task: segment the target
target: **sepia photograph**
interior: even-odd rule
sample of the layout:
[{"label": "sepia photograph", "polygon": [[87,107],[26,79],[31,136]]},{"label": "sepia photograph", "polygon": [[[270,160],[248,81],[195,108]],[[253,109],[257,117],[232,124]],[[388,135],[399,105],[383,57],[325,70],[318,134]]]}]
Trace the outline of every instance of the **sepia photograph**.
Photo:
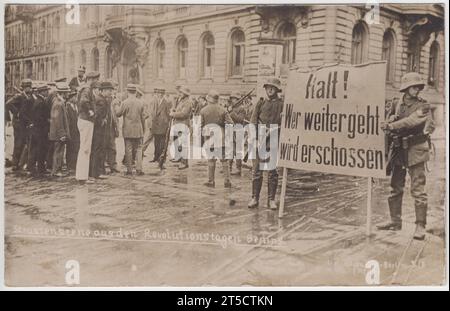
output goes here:
[{"label": "sepia photograph", "polygon": [[[362,2],[266,2],[232,3],[64,1],[43,3],[11,1],[1,4],[4,18],[1,87],[4,98],[2,187],[3,281],[4,288],[108,288],[125,287],[180,288],[332,288],[339,287],[448,289],[448,138],[448,3],[433,1],[372,1]],[[243,296],[240,305],[272,305],[271,297]],[[201,305],[207,308],[222,301],[194,301],[184,295],[178,305]],[[230,306],[237,301],[223,301]]]}]

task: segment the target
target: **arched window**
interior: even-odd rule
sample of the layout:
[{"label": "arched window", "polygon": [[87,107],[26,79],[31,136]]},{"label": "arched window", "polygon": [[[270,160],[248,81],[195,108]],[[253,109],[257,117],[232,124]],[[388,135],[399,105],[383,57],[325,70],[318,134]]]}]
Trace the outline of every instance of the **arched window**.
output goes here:
[{"label": "arched window", "polygon": [[230,76],[240,76],[243,74],[243,70],[245,53],[245,36],[243,30],[234,30],[231,36],[231,43],[230,64],[231,62],[230,71]]},{"label": "arched window", "polygon": [[162,79],[164,76],[164,67],[165,49],[165,45],[163,41],[159,39],[156,45],[155,57],[156,57],[155,61],[156,77]]},{"label": "arched window", "polygon": [[394,34],[392,30],[388,29],[389,30],[386,30],[383,37],[382,48],[382,60],[386,60],[387,61],[386,72],[386,81],[392,81],[394,80],[395,68],[395,47],[396,47]]},{"label": "arched window", "polygon": [[359,64],[367,61],[368,51],[368,31],[366,27],[363,22],[359,22],[353,27],[352,37],[351,64]]},{"label": "arched window", "polygon": [[21,43],[22,35],[22,30],[20,26],[18,29],[18,40],[19,38],[18,43],[18,49],[19,51],[22,47],[21,45],[22,41]]},{"label": "arched window", "polygon": [[32,24],[28,24],[27,27],[27,48],[31,48],[33,44],[33,33],[34,33]]},{"label": "arched window", "polygon": [[55,42],[57,43],[59,42],[60,34],[60,19],[59,15],[56,15],[54,22],[54,26],[53,28],[54,32],[53,37]]},{"label": "arched window", "polygon": [[296,28],[294,24],[289,22],[284,24],[279,28],[278,33],[278,38],[284,40],[282,59],[282,64],[286,64],[289,65],[295,63],[296,47]]},{"label": "arched window", "polygon": [[112,48],[108,47],[106,50],[105,65],[105,76],[108,78],[112,78],[113,74],[112,53]]},{"label": "arched window", "polygon": [[56,59],[53,63],[52,67],[53,73],[52,71],[53,79],[55,79],[59,78],[59,64],[57,60]]},{"label": "arched window", "polygon": [[45,73],[45,67],[44,60],[41,60],[39,67],[40,75],[40,79],[42,80],[46,80]]},{"label": "arched window", "polygon": [[407,57],[407,71],[410,72],[420,72],[420,63],[421,45],[416,35],[411,35],[409,41],[408,40]]},{"label": "arched window", "polygon": [[435,40],[431,45],[430,49],[429,60],[429,66],[428,81],[429,85],[436,87],[438,86],[439,68],[439,51],[440,53],[439,43]]},{"label": "arched window", "polygon": [[178,54],[177,61],[177,74],[178,78],[182,79],[186,78],[187,57],[188,53],[188,43],[187,38],[183,37],[178,40],[177,47],[177,56]]},{"label": "arched window", "polygon": [[52,21],[50,17],[49,16],[47,23],[47,43],[48,43],[52,42]]},{"label": "arched window", "polygon": [[200,62],[201,66],[200,71],[202,77],[206,78],[210,78],[213,76],[214,60],[214,53],[215,43],[213,35],[209,32],[208,32],[203,35],[201,42],[202,46],[201,47],[201,58]]},{"label": "arched window", "polygon": [[44,45],[45,43],[46,38],[45,37],[46,28],[46,24],[45,20],[42,20],[41,23],[40,35],[39,42],[40,45]]},{"label": "arched window", "polygon": [[86,66],[86,53],[84,49],[82,51],[81,49],[80,56],[80,65]]},{"label": "arched window", "polygon": [[99,71],[99,52],[97,48],[94,48],[91,53],[91,64],[92,70],[97,71]]}]

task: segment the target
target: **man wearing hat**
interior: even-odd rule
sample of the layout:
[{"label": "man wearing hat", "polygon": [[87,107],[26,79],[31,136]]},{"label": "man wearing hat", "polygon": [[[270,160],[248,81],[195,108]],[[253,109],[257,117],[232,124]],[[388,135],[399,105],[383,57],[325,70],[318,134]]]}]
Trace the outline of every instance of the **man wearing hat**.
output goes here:
[{"label": "man wearing hat", "polygon": [[146,119],[144,103],[136,98],[136,85],[132,84],[128,84],[127,87],[128,96],[126,100],[124,100],[116,115],[119,117],[123,116],[123,135],[125,143],[125,155],[127,170],[126,175],[132,175],[132,155],[134,151],[136,155],[136,171],[137,175],[143,175],[142,166],[142,140],[145,129],[145,119]]},{"label": "man wearing hat", "polygon": [[30,174],[44,174],[46,171],[45,163],[49,144],[48,137],[50,124],[49,121],[49,114],[45,102],[48,92],[49,87],[45,84],[36,87],[36,92],[34,95],[34,101],[31,113],[33,126],[30,135],[28,149],[28,161],[27,168]]},{"label": "man wearing hat", "polygon": [[111,96],[113,88],[112,82],[104,81],[99,84],[99,93],[95,100],[95,108],[94,125],[92,142],[90,164],[91,162],[91,177],[98,179],[104,179],[107,177],[103,175],[105,155],[106,135],[108,112],[110,110]]},{"label": "man wearing hat", "polygon": [[88,180],[90,163],[90,157],[95,116],[95,100],[93,92],[93,84],[98,81],[100,74],[97,72],[91,72],[86,75],[86,82],[79,91],[78,96],[78,110],[79,114],[78,121],[78,127],[80,134],[80,146],[77,159],[76,170],[76,179],[81,182],[92,182]]},{"label": "man wearing hat", "polygon": [[13,170],[16,171],[22,169],[21,158],[25,151],[29,134],[33,125],[32,122],[32,114],[31,112],[34,105],[34,99],[32,95],[32,81],[29,79],[24,79],[21,83],[21,91],[6,102],[5,110],[12,113],[13,117],[12,123],[13,123],[14,146],[13,153]]},{"label": "man wearing hat", "polygon": [[75,91],[77,91],[82,84],[85,83],[86,80],[84,76],[86,70],[84,66],[80,66],[78,70],[78,74],[77,76],[72,78],[69,84],[70,88]]},{"label": "man wearing hat", "polygon": [[[269,129],[269,126],[274,124],[279,126],[281,123],[281,115],[283,107],[283,103],[278,94],[281,90],[281,83],[279,79],[275,78],[269,78],[267,82],[263,86],[267,94],[267,98],[258,102],[253,111],[250,121],[258,130],[258,125],[263,124]],[[256,208],[259,204],[259,200],[263,179],[263,172],[260,167],[260,163],[267,160],[260,159],[258,149],[255,157],[257,158],[253,160],[252,175],[252,199],[248,205],[249,208]],[[271,209],[277,209],[277,205],[275,201],[275,197],[278,183],[278,173],[276,168],[268,171],[268,207]],[[269,144],[266,144],[267,151],[269,148]],[[261,144],[258,142],[257,146]]]},{"label": "man wearing hat", "polygon": [[411,182],[411,194],[414,199],[416,219],[416,229],[414,235],[414,239],[423,240],[425,237],[425,232],[427,208],[427,194],[425,191],[426,177],[425,172],[425,162],[429,160],[430,135],[434,130],[434,123],[432,119],[429,106],[424,99],[419,97],[419,94],[425,85],[419,73],[411,72],[406,74],[402,77],[400,91],[404,93],[400,102],[393,106],[387,118],[388,122],[383,125],[384,130],[388,132],[392,138],[392,143],[390,147],[390,158],[388,164],[389,170],[391,174],[391,194],[388,199],[391,220],[386,224],[377,227],[380,230],[401,230],[402,226],[402,201],[404,189],[406,173],[408,171]]},{"label": "man wearing hat", "polygon": [[[169,114],[169,116],[173,118],[173,124],[183,124],[189,127],[190,123],[190,117],[192,106],[192,102],[190,98],[191,94],[189,88],[181,85],[178,89],[178,99],[176,104]],[[188,160],[180,156],[178,160],[182,163],[177,169],[182,170],[188,168]],[[177,133],[179,134],[174,138],[176,143],[180,139],[181,133]],[[180,152],[182,152],[182,146],[175,145],[175,148]],[[177,161],[177,159],[174,160]]]},{"label": "man wearing hat", "polygon": [[78,120],[78,109],[76,100],[77,98],[77,92],[71,89],[70,93],[68,94],[68,98],[66,102],[66,108],[67,112],[68,120],[69,131],[71,135],[71,139],[67,142],[66,147],[66,162],[69,172],[71,175],[75,173],[77,160],[80,144],[80,135],[77,124]]},{"label": "man wearing hat", "polygon": [[[237,106],[236,103],[242,98],[241,94],[237,91],[233,91],[230,96],[228,108],[231,117],[235,124],[243,126],[245,125],[246,111],[243,100]],[[231,173],[231,175],[236,175],[240,176],[242,169],[242,159],[236,159],[236,171]],[[236,151],[236,135],[234,135],[233,146]],[[233,160],[230,160],[230,170],[232,167]]]},{"label": "man wearing hat", "polygon": [[[214,146],[215,149],[220,148],[221,161],[223,166],[224,182],[224,188],[231,188],[230,175],[230,170],[229,161],[226,157],[225,150],[225,124],[233,124],[233,121],[227,111],[223,107],[218,104],[219,98],[219,93],[211,89],[206,98],[207,104],[200,112],[202,128],[210,126],[219,126],[222,132],[222,142],[221,146]],[[215,187],[215,175],[216,157],[213,156],[211,159],[208,159],[208,181],[204,185],[211,187]],[[211,138],[208,135],[205,139]]]},{"label": "man wearing hat", "polygon": [[113,81],[108,81],[112,83],[113,88],[111,92],[111,96],[109,98],[109,106],[107,110],[107,121],[105,131],[106,131],[105,136],[106,136],[105,143],[104,159],[102,160],[103,168],[103,172],[105,172],[104,163],[107,163],[109,167],[111,173],[118,173],[116,158],[116,138],[119,137],[118,122],[117,117],[115,111],[115,105],[119,104],[118,101],[116,92],[117,88],[117,83]]},{"label": "man wearing hat", "polygon": [[49,140],[54,144],[54,148],[52,169],[51,176],[63,177],[62,170],[63,159],[66,142],[70,140],[70,133],[67,112],[65,102],[70,91],[68,84],[64,82],[57,82],[56,87],[57,95],[53,98],[50,122]]},{"label": "man wearing hat", "polygon": [[[150,131],[154,138],[154,154],[152,162],[158,162],[164,150],[166,134],[170,123],[170,118],[169,114],[172,105],[168,98],[165,95],[165,89],[161,87],[154,89],[155,96],[150,106],[151,112],[148,120],[150,120],[149,125],[151,126]],[[149,144],[145,145],[145,141],[144,140],[143,153]]]}]

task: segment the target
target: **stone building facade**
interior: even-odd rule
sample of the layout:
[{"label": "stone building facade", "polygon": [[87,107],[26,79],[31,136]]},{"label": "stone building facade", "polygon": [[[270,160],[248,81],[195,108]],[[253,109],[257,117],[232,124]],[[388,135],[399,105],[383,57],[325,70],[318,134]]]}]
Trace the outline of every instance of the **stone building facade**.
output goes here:
[{"label": "stone building facade", "polygon": [[[260,68],[261,45],[281,46],[280,53],[273,61],[278,76],[285,82],[289,68],[316,68],[327,63],[359,63],[382,60],[387,60],[386,98],[400,97],[397,91],[402,74],[416,70],[427,80],[428,86],[423,94],[433,105],[436,116],[443,116],[445,84],[444,6],[428,4],[386,4],[376,8],[351,4],[343,6],[318,5],[261,6],[245,5],[81,5],[75,8],[62,5],[24,5],[7,6],[5,34],[6,46],[6,61],[5,68],[7,93],[24,77],[42,80],[54,79],[59,76],[74,76],[78,66],[85,65],[88,70],[99,70],[104,77],[116,80],[122,88],[129,82],[141,84],[146,93],[151,93],[154,87],[163,86],[172,92],[177,84],[187,85],[194,94],[205,94],[212,86],[225,97],[233,90],[248,91],[256,85]],[[79,22],[71,23],[76,19],[79,8]]]}]

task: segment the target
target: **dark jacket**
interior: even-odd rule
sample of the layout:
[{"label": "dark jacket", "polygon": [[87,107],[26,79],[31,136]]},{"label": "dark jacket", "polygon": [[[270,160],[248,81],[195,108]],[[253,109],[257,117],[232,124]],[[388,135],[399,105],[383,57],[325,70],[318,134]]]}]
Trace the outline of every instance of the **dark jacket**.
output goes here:
[{"label": "dark jacket", "polygon": [[64,100],[61,96],[57,95],[53,98],[52,106],[50,123],[50,127],[49,140],[53,141],[57,141],[64,137],[70,140],[70,134],[69,125],[66,107]]},{"label": "dark jacket", "polygon": [[151,115],[152,121],[152,125],[151,130],[153,134],[158,135],[162,135],[166,133],[169,126],[170,121],[170,117],[169,115],[171,107],[171,104],[167,98],[164,97],[160,100],[155,98],[152,104],[153,110]]},{"label": "dark jacket", "polygon": [[79,82],[78,78],[77,76],[72,78],[69,84],[69,87],[73,90],[77,91],[80,86],[85,82],[85,79],[81,80],[81,84],[80,81]]},{"label": "dark jacket", "polygon": [[49,131],[49,112],[46,103],[45,99],[42,95],[38,95],[34,96],[34,100],[33,105],[31,112],[31,116],[33,125],[31,132],[32,135],[39,135],[39,136],[43,135],[47,136]]},{"label": "dark jacket", "polygon": [[[412,136],[423,134],[430,134],[436,129],[430,112],[423,114],[420,110],[427,104],[425,100],[419,98],[408,103],[405,103],[404,98],[396,105],[400,106],[395,107],[396,121],[389,123],[393,133],[401,137]],[[429,160],[429,146],[428,142],[421,143],[408,146],[407,151],[407,166],[409,167]]]},{"label": "dark jacket", "polygon": [[[233,121],[228,112],[221,106],[218,103],[214,104],[209,103],[200,111],[201,121],[202,127],[206,126],[209,124],[214,124],[220,126],[222,133],[222,146],[225,146],[225,124],[233,124]],[[205,138],[211,137],[208,134]]]},{"label": "dark jacket", "polygon": [[178,100],[178,104],[176,105],[175,112],[173,116],[174,120],[174,124],[179,124],[181,123],[187,125],[185,126],[189,126],[190,122],[190,118],[192,106],[192,101],[189,96],[187,96],[183,98]]},{"label": "dark jacket", "polygon": [[78,109],[76,103],[76,96],[71,97],[66,103],[66,108],[68,120],[69,130],[72,142],[73,141],[80,141],[80,135],[77,123],[78,121]]},{"label": "dark jacket", "polygon": [[267,99],[260,101],[256,104],[251,116],[250,123],[255,124],[266,124],[267,127],[271,124],[276,124],[281,125],[281,115],[283,108],[283,100],[277,97],[272,99]]},{"label": "dark jacket", "polygon": [[[85,120],[89,121],[94,122],[95,117],[95,100],[94,95],[91,88],[87,85],[83,85],[85,86],[82,86],[78,94],[78,104],[79,118]],[[89,111],[92,111],[94,114],[93,116],[90,116]]]},{"label": "dark jacket", "polygon": [[32,123],[32,112],[34,104],[34,99],[32,95],[29,96],[23,93],[22,94],[18,94],[11,98],[6,104],[6,110],[11,112],[13,116],[13,126],[16,128],[28,128]]}]

